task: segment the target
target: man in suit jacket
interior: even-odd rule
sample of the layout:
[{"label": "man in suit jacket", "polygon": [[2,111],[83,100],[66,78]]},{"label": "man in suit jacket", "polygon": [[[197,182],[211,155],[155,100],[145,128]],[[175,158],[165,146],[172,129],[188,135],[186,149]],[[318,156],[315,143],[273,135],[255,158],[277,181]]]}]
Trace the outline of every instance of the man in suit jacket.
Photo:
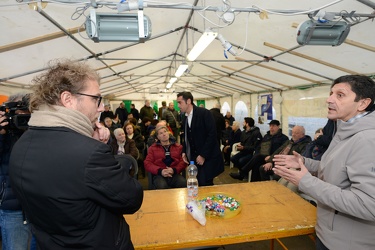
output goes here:
[{"label": "man in suit jacket", "polygon": [[218,175],[224,171],[224,162],[217,139],[216,127],[214,119],[210,111],[204,108],[197,107],[193,102],[193,95],[189,92],[182,92],[177,95],[178,106],[185,115],[183,122],[183,128],[185,139],[183,145],[183,153],[182,155],[185,162],[189,164],[189,161],[194,161],[198,168],[198,174],[197,178],[200,186],[206,186],[213,185],[213,179]]}]

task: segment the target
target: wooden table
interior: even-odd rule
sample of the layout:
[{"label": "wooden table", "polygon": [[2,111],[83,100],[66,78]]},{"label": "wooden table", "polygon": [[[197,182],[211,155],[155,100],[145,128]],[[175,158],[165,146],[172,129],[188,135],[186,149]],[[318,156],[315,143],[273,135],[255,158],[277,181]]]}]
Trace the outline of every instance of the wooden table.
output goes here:
[{"label": "wooden table", "polygon": [[234,217],[229,219],[213,218],[207,218],[206,226],[201,226],[186,210],[186,189],[151,190],[145,191],[143,203],[139,211],[132,215],[124,215],[130,227],[132,241],[136,249],[171,249],[192,248],[202,246],[216,246],[262,240],[309,234],[313,234],[316,221],[316,208],[288,189],[274,181],[262,182],[230,184],[199,188],[199,196],[205,193],[218,192],[230,194],[242,204],[242,211]]}]

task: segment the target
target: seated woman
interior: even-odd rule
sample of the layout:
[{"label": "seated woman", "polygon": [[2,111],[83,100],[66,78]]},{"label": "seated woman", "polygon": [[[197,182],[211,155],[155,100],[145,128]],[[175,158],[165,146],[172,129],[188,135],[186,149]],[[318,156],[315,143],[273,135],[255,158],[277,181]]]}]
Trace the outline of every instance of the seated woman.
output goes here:
[{"label": "seated woman", "polygon": [[[225,164],[225,165],[229,165],[230,163],[230,157],[232,150],[233,144],[236,143],[240,142],[241,134],[240,125],[238,121],[234,121],[232,126],[231,127],[231,132],[228,139],[224,141],[223,139],[223,144],[224,146],[222,150],[224,156]],[[226,120],[226,127],[227,125],[227,121],[230,122],[228,121],[230,120]]]},{"label": "seated woman", "polygon": [[114,130],[114,133],[115,139],[112,140],[111,144],[112,150],[112,154],[116,155],[129,154],[135,158],[136,160],[138,157],[139,153],[135,143],[134,140],[127,138],[123,129],[122,128],[118,128]]},{"label": "seated woman", "polygon": [[145,145],[144,138],[140,133],[137,129],[136,131],[134,124],[130,122],[126,122],[124,126],[124,129],[128,138],[134,140],[136,146],[139,152],[139,156],[137,160],[139,170],[142,178],[145,178],[145,174],[144,163],[143,165],[144,158],[143,153],[145,149]]},{"label": "seated woman", "polygon": [[170,138],[170,134],[166,126],[161,126],[156,129],[155,134],[157,138],[157,142],[156,142],[149,147],[147,156],[144,162],[145,168],[148,171],[152,174],[153,182],[156,189],[179,188],[186,187],[186,180],[180,173],[186,169],[186,165],[181,156],[182,152],[182,146]]}]

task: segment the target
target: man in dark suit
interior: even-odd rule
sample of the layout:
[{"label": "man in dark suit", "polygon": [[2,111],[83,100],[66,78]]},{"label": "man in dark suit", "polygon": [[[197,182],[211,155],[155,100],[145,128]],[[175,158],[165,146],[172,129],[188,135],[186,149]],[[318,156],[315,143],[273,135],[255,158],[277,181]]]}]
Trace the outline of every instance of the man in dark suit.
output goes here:
[{"label": "man in dark suit", "polygon": [[223,130],[225,130],[225,120],[223,116],[220,112],[221,105],[218,103],[216,103],[212,109],[209,111],[211,112],[213,116],[215,121],[217,134],[217,138],[219,145],[221,145],[222,133]]},{"label": "man in dark suit", "polygon": [[128,112],[123,102],[121,102],[115,112],[115,118],[117,115],[117,117],[120,121],[121,127],[123,127],[126,120],[127,120],[128,116]]},{"label": "man in dark suit", "polygon": [[133,116],[137,121],[138,123],[139,117],[139,111],[136,109],[134,104],[131,104],[131,106],[130,113],[134,115]]},{"label": "man in dark suit", "polygon": [[178,106],[185,115],[183,122],[183,128],[185,139],[183,145],[183,153],[182,155],[185,162],[194,161],[198,168],[198,175],[197,177],[199,186],[206,186],[213,185],[213,179],[218,175],[224,171],[224,162],[217,139],[216,127],[214,119],[210,111],[204,108],[197,107],[193,102],[193,95],[189,92],[182,92],[177,95]]}]

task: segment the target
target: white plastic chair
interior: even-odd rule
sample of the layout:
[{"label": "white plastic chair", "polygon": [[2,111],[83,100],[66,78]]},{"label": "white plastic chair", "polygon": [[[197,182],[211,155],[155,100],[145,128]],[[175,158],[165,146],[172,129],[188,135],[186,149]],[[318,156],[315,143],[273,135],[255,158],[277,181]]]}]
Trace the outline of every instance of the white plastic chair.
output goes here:
[{"label": "white plastic chair", "polygon": [[252,171],[251,169],[248,173],[248,182],[251,182],[251,179]]},{"label": "white plastic chair", "polygon": [[[240,143],[239,141],[238,143],[234,143],[232,147],[232,149],[230,157],[231,157],[238,153],[239,151],[237,149],[237,145],[241,144]],[[230,168],[233,168],[234,166],[233,162],[231,160],[230,162]]]}]

